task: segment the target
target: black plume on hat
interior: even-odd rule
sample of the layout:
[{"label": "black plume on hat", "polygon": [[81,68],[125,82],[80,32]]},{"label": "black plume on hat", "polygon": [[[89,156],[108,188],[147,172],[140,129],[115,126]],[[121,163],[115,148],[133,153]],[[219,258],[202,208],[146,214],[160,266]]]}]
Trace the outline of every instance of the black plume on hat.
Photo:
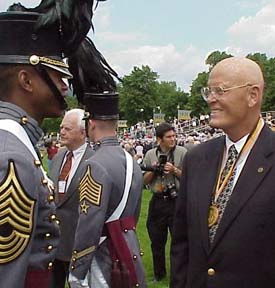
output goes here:
[{"label": "black plume on hat", "polygon": [[70,70],[74,77],[75,78],[69,80],[73,87],[73,90],[77,97],[79,102],[85,105],[86,109],[90,113],[90,117],[94,119],[100,119],[104,120],[109,119],[118,119],[118,95],[116,92],[116,83],[114,78],[120,80],[117,74],[110,66],[100,52],[96,48],[92,40],[86,37],[73,57],[69,57],[69,62]]},{"label": "black plume on hat", "polygon": [[96,48],[92,40],[86,37],[79,47],[76,53],[71,57],[69,57],[68,61],[70,68],[71,73],[74,75],[74,78],[69,81],[72,85],[74,93],[77,97],[80,103],[85,104],[84,102],[85,94],[89,93],[89,95],[100,93],[109,92],[114,92],[116,89],[116,83],[113,77],[114,77],[120,80],[116,72],[112,69],[103,56]]}]

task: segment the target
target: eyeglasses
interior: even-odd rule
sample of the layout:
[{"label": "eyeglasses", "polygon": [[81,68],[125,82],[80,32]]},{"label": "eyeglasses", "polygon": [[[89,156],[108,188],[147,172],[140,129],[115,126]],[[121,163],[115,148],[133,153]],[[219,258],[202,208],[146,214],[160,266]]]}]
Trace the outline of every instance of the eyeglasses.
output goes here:
[{"label": "eyeglasses", "polygon": [[234,89],[242,88],[250,86],[252,86],[252,84],[245,84],[241,85],[227,88],[219,87],[221,86],[205,87],[201,88],[201,93],[204,100],[207,101],[210,96],[210,95],[214,94],[216,99],[220,98],[225,92],[230,91]]}]

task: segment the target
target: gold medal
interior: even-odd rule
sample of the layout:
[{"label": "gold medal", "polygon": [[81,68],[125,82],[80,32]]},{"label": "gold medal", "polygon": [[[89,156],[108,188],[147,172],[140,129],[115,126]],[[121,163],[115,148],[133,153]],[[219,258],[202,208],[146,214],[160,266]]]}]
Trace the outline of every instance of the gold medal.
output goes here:
[{"label": "gold medal", "polygon": [[216,224],[219,216],[219,211],[217,207],[218,206],[212,205],[209,207],[208,220],[208,226],[209,228],[215,224]]}]

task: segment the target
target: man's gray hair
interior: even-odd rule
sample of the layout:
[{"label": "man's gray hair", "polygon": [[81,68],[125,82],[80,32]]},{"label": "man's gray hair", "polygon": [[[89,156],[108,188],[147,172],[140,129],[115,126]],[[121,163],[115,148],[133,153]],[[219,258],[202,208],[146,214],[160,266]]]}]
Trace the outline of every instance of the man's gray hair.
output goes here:
[{"label": "man's gray hair", "polygon": [[83,109],[77,108],[76,108],[66,111],[65,116],[68,115],[76,115],[77,117],[77,125],[78,125],[80,129],[85,129],[85,120],[83,120],[85,111]]}]

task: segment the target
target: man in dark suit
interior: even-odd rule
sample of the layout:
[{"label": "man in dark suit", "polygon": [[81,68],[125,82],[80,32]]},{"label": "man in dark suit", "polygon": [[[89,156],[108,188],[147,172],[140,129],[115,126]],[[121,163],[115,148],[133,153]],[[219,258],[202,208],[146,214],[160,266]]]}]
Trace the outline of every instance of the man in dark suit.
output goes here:
[{"label": "man in dark suit", "polygon": [[[57,211],[56,209],[57,218],[60,222],[61,237],[54,265],[50,288],[59,288],[64,287],[69,267],[69,263],[71,258],[76,227],[78,219],[79,195],[78,190],[80,174],[79,170],[83,167],[85,160],[92,156],[94,152],[90,146],[86,141],[85,122],[83,119],[84,115],[84,110],[80,109],[72,109],[66,113],[60,126],[60,144],[65,147],[59,151],[53,159],[50,172],[51,177],[56,187],[55,196]],[[72,151],[71,166],[63,174],[66,165],[67,167],[66,161],[71,153]]]},{"label": "man in dark suit", "polygon": [[275,172],[275,135],[267,126],[261,118],[260,113],[264,84],[262,72],[259,66],[253,61],[246,58],[231,57],[221,61],[210,72],[208,83],[208,87],[202,89],[202,94],[210,109],[210,125],[215,128],[220,128],[225,132],[225,136],[211,140],[196,147],[188,153],[184,160],[180,191],[176,209],[171,251],[171,288],[263,288],[275,287],[275,190],[274,186]]}]

